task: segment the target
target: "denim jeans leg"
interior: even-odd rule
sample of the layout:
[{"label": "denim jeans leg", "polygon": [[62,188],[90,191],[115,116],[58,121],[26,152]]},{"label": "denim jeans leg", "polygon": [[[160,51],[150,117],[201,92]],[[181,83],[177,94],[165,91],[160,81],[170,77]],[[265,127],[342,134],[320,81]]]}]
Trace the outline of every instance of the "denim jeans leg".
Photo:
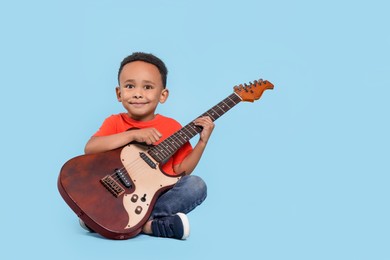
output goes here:
[{"label": "denim jeans leg", "polygon": [[200,177],[193,175],[187,175],[189,176],[184,176],[169,190],[161,195],[157,200],[151,215],[150,219],[158,218],[173,215],[179,212],[185,213],[186,214],[202,203],[206,199],[207,193],[207,187],[204,181]]}]

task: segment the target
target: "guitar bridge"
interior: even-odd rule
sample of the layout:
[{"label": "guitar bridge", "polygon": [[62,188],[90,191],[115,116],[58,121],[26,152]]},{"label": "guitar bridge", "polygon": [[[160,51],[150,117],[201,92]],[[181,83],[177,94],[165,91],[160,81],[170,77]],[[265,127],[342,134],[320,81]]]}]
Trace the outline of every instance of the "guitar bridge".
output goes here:
[{"label": "guitar bridge", "polygon": [[118,197],[123,194],[125,190],[124,189],[118,182],[111,177],[112,176],[107,175],[107,176],[101,179],[100,181],[106,189],[112,193],[115,197]]}]

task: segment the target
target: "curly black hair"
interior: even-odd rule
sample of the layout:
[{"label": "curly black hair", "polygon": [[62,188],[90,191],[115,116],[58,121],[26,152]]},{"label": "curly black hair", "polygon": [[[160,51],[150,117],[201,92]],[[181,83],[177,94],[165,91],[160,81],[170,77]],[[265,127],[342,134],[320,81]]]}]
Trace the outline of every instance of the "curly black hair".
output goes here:
[{"label": "curly black hair", "polygon": [[149,53],[139,52],[135,52],[130,55],[123,59],[123,60],[120,65],[118,73],[118,85],[119,83],[119,78],[120,74],[122,71],[124,66],[129,63],[136,61],[141,61],[149,63],[156,66],[158,69],[161,75],[163,86],[165,89],[166,85],[168,71],[163,61],[154,55]]}]

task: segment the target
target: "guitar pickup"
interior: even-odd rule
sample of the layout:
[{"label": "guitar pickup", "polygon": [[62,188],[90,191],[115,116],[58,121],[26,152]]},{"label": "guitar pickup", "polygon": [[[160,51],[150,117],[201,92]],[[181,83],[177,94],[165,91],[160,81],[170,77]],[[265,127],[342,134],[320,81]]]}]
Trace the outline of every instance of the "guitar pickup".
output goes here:
[{"label": "guitar pickup", "polygon": [[140,156],[151,168],[156,169],[156,165],[145,153],[141,152],[140,151]]},{"label": "guitar pickup", "polygon": [[115,172],[116,174],[119,178],[122,184],[127,188],[131,188],[132,186],[132,184],[129,179],[126,170],[122,169],[123,170],[117,169],[115,169]]}]

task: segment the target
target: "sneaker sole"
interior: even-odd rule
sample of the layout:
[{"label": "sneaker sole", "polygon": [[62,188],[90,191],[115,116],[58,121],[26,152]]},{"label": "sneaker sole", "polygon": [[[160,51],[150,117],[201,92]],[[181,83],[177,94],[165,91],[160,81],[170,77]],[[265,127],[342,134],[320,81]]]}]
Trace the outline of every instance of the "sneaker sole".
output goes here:
[{"label": "sneaker sole", "polygon": [[183,213],[177,213],[177,214],[180,218],[183,224],[183,235],[181,239],[184,240],[189,237],[190,233],[190,227],[188,217]]},{"label": "sneaker sole", "polygon": [[84,220],[83,222],[80,218],[79,220],[79,223],[82,228],[89,232],[94,233],[96,233],[94,231],[87,226],[84,222]]}]

